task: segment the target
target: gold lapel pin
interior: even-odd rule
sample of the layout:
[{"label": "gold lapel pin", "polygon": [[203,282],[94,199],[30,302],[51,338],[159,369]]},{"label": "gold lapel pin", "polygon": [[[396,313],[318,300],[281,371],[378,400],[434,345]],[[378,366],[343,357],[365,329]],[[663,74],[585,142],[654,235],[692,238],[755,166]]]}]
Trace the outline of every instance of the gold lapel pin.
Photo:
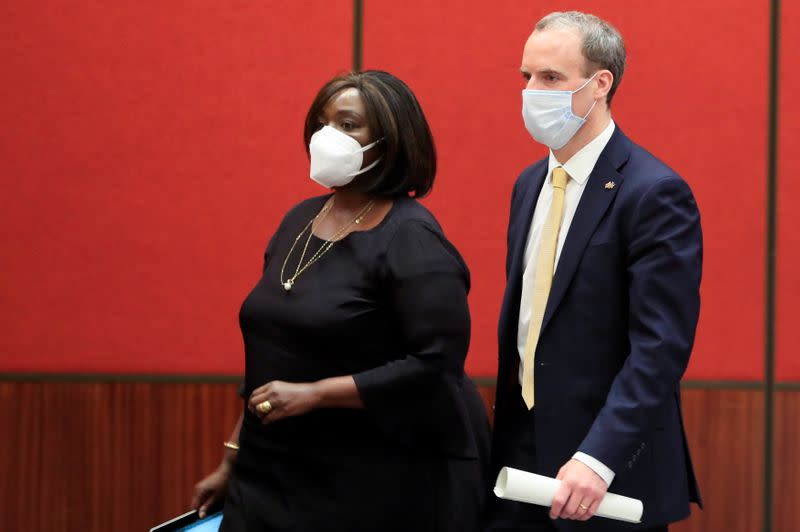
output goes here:
[{"label": "gold lapel pin", "polygon": [[604,184],[605,189],[609,190],[613,189],[616,185],[614,181],[609,181]]}]

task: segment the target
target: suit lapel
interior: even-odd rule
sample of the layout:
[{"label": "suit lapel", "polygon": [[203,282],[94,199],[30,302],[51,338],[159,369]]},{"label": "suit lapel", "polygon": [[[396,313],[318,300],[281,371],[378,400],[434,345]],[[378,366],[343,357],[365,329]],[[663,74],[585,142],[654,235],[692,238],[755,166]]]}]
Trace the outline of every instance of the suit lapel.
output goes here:
[{"label": "suit lapel", "polygon": [[529,178],[528,186],[522,187],[519,192],[522,196],[518,202],[519,207],[511,206],[516,210],[511,217],[511,227],[512,237],[509,243],[509,259],[507,283],[501,316],[500,330],[501,352],[508,348],[516,349],[516,335],[522,284],[522,274],[524,270],[524,255],[534,211],[542,185],[547,174],[547,165],[546,160],[540,169],[536,169]]},{"label": "suit lapel", "polygon": [[516,227],[516,236],[513,243],[513,252],[511,258],[511,265],[509,273],[509,282],[520,282],[524,268],[524,256],[527,245],[535,207],[544,181],[547,175],[548,166],[545,163],[539,173],[533,176],[531,186],[526,190]]},{"label": "suit lapel", "polygon": [[[559,304],[563,298],[576,271],[585,249],[600,221],[612,202],[624,178],[617,170],[627,161],[629,154],[629,142],[622,132],[617,128],[597,162],[587,182],[571,224],[560,255],[547,303],[541,329],[543,333]],[[614,186],[606,186],[610,181]]]}]

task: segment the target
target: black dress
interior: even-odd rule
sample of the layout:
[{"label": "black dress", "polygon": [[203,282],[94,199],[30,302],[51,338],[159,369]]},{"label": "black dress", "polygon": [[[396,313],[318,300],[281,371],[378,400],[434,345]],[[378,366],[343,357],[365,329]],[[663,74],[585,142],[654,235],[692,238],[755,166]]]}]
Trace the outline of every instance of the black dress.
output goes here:
[{"label": "black dress", "polygon": [[[431,214],[413,198],[398,199],[378,226],[368,231],[350,233],[300,276],[289,293],[281,285],[280,272],[293,241],[326,201],[327,196],[304,201],[288,213],[267,247],[263,276],[243,304],[240,315],[246,358],[243,398],[268,381],[306,382],[352,374],[366,409],[322,409],[265,426],[245,408],[239,450],[226,501],[222,531],[372,532],[381,531],[478,531],[483,500],[487,494],[488,421],[474,386],[462,370],[469,342],[468,269]],[[294,273],[306,237],[302,237],[285,266],[285,278]],[[322,245],[322,240],[312,236],[305,259]]]}]

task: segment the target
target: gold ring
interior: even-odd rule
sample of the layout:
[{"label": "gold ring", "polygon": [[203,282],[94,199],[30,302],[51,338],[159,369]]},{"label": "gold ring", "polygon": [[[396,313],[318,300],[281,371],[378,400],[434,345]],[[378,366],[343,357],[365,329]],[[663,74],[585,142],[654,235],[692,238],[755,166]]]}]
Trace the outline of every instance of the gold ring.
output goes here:
[{"label": "gold ring", "polygon": [[265,400],[257,405],[256,408],[259,411],[265,414],[268,414],[273,408],[272,404],[267,400]]},{"label": "gold ring", "polygon": [[583,511],[585,512],[586,511],[590,508],[589,507],[582,504],[579,504],[579,508]]}]

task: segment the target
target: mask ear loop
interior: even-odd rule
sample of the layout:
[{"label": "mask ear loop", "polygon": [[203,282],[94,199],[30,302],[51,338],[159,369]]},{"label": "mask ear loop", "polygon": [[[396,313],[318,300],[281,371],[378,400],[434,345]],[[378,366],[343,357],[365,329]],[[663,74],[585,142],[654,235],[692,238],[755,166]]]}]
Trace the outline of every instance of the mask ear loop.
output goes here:
[{"label": "mask ear loop", "polygon": [[[581,90],[587,86],[597,75],[600,71],[597,71],[580,87],[572,92],[572,96],[573,95]],[[581,118],[584,122],[594,108],[598,100],[593,100],[593,104],[585,115]]]},{"label": "mask ear loop", "polygon": [[[354,177],[364,173],[370,170],[376,166],[383,158],[382,154],[372,163],[366,167],[361,169],[354,173],[350,174],[346,177]],[[366,146],[361,149],[362,153],[373,147],[384,140],[384,138],[381,138]]]},{"label": "mask ear loop", "polygon": [[370,149],[378,144],[384,140],[384,138],[380,138],[366,146],[361,147],[360,151],[363,153],[364,152]]},{"label": "mask ear loop", "polygon": [[592,111],[595,106],[597,102],[597,100],[594,100],[592,105],[588,111],[582,118],[582,120],[586,120]]},{"label": "mask ear loop", "polygon": [[382,160],[383,156],[381,156],[372,163],[366,167],[354,173],[348,174],[347,178],[348,177],[354,177],[364,173],[372,169],[373,168]]},{"label": "mask ear loop", "polygon": [[599,72],[600,71],[597,71],[582,85],[577,89],[573,91],[570,93],[574,94],[578,92],[584,88],[596,77]]}]

